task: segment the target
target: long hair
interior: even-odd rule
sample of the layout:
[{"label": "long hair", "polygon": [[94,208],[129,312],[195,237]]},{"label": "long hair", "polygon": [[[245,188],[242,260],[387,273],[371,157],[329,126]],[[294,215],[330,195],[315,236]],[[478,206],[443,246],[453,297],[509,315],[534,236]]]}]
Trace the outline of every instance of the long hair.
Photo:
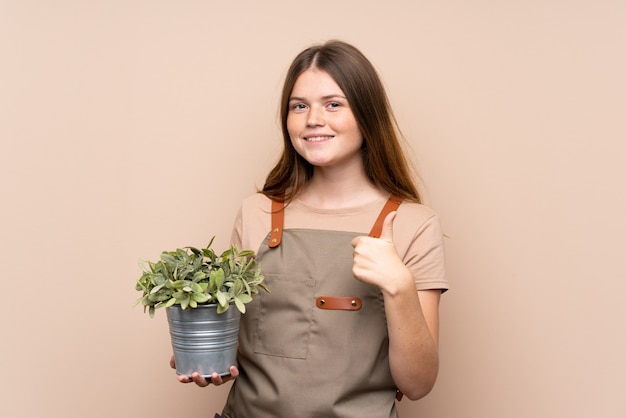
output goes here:
[{"label": "long hair", "polygon": [[375,69],[368,59],[356,47],[341,41],[334,40],[323,44],[307,48],[294,59],[287,73],[283,87],[280,108],[281,123],[284,145],[283,152],[278,162],[269,173],[261,192],[271,199],[289,203],[300,191],[313,174],[313,166],[297,153],[292,144],[287,128],[287,119],[289,111],[289,100],[296,80],[306,69],[315,68],[327,72],[343,91],[354,115],[363,138],[362,153],[365,172],[372,184],[407,200],[420,203],[421,199],[399,141],[400,134],[383,85]]}]

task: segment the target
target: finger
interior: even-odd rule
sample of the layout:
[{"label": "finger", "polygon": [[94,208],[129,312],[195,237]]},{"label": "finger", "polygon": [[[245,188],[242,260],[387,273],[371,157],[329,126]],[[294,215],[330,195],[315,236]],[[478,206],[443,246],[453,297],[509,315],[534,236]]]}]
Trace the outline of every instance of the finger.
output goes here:
[{"label": "finger", "polygon": [[175,359],[174,355],[172,355],[170,359],[170,367],[174,369],[176,368]]},{"label": "finger", "polygon": [[196,372],[194,372],[191,377],[192,377],[193,382],[194,382],[199,386],[203,387],[208,386],[209,382],[200,374]]},{"label": "finger", "polygon": [[380,238],[388,242],[393,242],[393,222],[398,212],[393,211],[388,214],[384,219]]},{"label": "finger", "polygon": [[[215,372],[213,374],[212,372],[210,379],[212,384],[213,383],[215,385],[220,385],[224,383],[222,376]],[[225,375],[224,378],[226,377]]]},{"label": "finger", "polygon": [[214,385],[218,386],[227,382],[233,380],[239,376],[239,372],[237,367],[235,366],[231,366],[229,370],[230,374],[222,376],[214,372],[211,376],[211,381]]},{"label": "finger", "polygon": [[193,381],[191,378],[185,375],[178,375],[177,378],[181,383],[189,383]]}]

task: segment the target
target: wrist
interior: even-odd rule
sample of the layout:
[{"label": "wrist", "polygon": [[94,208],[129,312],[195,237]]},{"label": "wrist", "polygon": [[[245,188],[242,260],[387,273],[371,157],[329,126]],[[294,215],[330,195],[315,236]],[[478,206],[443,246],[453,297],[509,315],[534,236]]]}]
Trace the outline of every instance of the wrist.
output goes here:
[{"label": "wrist", "polygon": [[400,296],[409,292],[415,292],[415,284],[412,276],[409,270],[405,268],[404,271],[394,274],[393,278],[385,282],[385,286],[381,287],[383,295],[394,298]]}]

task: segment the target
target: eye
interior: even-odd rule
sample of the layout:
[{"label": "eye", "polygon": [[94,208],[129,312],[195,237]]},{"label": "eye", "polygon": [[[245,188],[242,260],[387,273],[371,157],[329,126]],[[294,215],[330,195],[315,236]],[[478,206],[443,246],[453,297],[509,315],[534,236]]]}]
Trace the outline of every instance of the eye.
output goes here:
[{"label": "eye", "polygon": [[291,105],[291,110],[296,111],[301,111],[306,109],[306,105],[303,103],[295,103]]},{"label": "eye", "polygon": [[328,104],[328,107],[331,109],[336,109],[342,106],[341,105],[339,102],[332,102]]}]

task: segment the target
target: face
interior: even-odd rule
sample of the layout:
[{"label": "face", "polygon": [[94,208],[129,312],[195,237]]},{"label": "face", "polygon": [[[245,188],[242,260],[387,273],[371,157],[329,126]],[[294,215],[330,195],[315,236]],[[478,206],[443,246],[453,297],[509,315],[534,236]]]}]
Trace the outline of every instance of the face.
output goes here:
[{"label": "face", "polygon": [[293,147],[305,159],[316,168],[331,168],[362,167],[361,147],[363,139],[356,120],[342,90],[327,72],[317,69],[308,69],[297,78],[290,96],[289,107],[287,118],[287,127]]}]

